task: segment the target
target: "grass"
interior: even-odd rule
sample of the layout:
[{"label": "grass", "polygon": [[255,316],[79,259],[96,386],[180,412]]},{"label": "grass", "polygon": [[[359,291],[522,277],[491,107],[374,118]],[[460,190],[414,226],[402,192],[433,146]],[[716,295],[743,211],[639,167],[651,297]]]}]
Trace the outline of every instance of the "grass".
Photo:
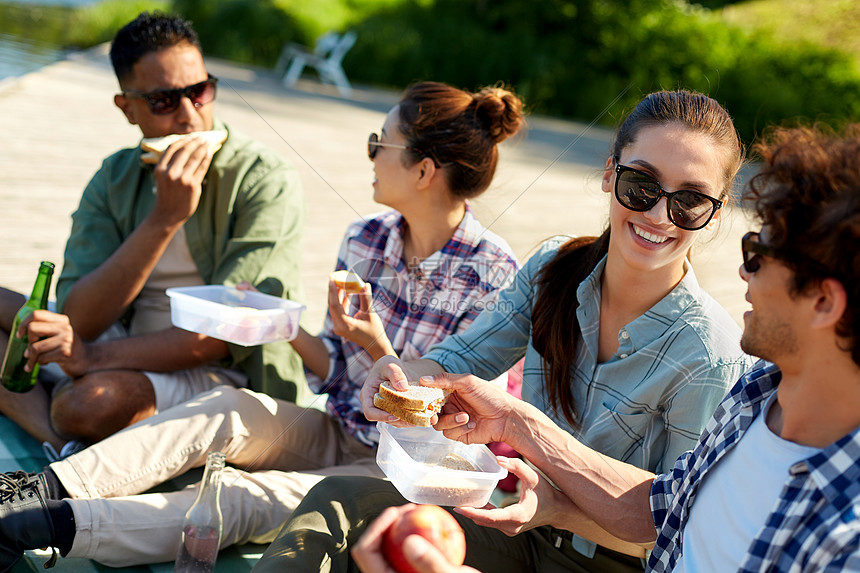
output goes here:
[{"label": "grass", "polygon": [[342,31],[380,10],[388,9],[402,3],[403,0],[272,0],[274,5],[288,12],[298,21],[310,38],[315,38],[330,30],[337,30]]},{"label": "grass", "polygon": [[724,18],[728,21],[744,28],[763,31],[785,41],[804,41],[839,50],[852,55],[860,69],[860,2],[854,0],[749,0],[724,7],[722,11]]},{"label": "grass", "polygon": [[[860,3],[855,0],[748,0],[727,5],[720,10],[727,21],[750,30],[758,30],[788,41],[804,41],[840,50],[852,54],[860,69]],[[0,0],[0,31],[49,42],[66,47],[84,47],[108,40],[119,26],[134,17],[140,10],[156,8],[169,11],[172,3],[168,0],[105,0],[78,10],[52,6],[9,4]],[[314,37],[331,28],[341,29],[379,9],[396,5],[403,0],[318,0],[312,3],[293,0],[269,0],[276,6],[290,11]]]},{"label": "grass", "polygon": [[142,10],[169,10],[170,5],[168,0],[106,0],[80,8],[49,5],[34,5],[0,1],[0,32],[67,49],[86,48],[111,39],[119,27],[131,20]]}]

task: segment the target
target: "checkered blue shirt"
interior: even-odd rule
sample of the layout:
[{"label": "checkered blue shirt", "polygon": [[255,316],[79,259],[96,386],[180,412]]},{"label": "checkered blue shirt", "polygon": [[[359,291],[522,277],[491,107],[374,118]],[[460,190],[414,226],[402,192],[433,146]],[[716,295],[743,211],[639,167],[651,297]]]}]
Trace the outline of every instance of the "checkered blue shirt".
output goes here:
[{"label": "checkered blue shirt", "polygon": [[[512,282],[519,266],[511,248],[502,238],[484,228],[467,207],[465,216],[451,238],[440,250],[410,269],[404,260],[403,241],[406,222],[398,212],[391,211],[354,222],[348,227],[341,245],[336,268],[353,270],[372,285],[374,310],[379,314],[393,348],[403,360],[417,359],[449,334],[461,332],[486,308],[493,308],[498,291]],[[324,381],[307,370],[308,383],[315,393],[328,393],[327,411],[344,425],[348,432],[367,445],[374,446],[378,441],[378,431],[363,415],[359,394],[373,363],[363,348],[334,334],[328,314],[320,336],[330,352],[329,375]]]},{"label": "checkered blue shirt", "polygon": [[[750,544],[740,572],[761,572],[860,571],[860,429],[856,429],[835,443],[791,467],[776,505],[756,537]],[[662,573],[673,570],[683,550],[683,531],[699,487],[708,473],[738,442],[762,410],[768,396],[775,392],[782,375],[775,365],[761,361],[742,377],[716,411],[693,451],[681,455],[671,472],[656,476],[651,489],[651,509],[659,534],[649,562],[649,570]],[[719,564],[714,564],[714,571],[722,570]]]}]

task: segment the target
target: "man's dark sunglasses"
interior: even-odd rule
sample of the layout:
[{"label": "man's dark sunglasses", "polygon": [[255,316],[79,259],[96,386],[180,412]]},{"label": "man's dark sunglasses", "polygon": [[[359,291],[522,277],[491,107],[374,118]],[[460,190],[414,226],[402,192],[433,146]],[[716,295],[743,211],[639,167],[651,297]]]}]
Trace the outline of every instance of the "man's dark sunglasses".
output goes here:
[{"label": "man's dark sunglasses", "polygon": [[775,251],[772,247],[760,242],[760,234],[757,232],[748,232],[742,238],[742,255],[744,268],[746,272],[751,274],[757,272],[760,267],[760,256],[765,256],[775,258]]},{"label": "man's dark sunglasses", "polygon": [[196,109],[214,100],[216,93],[216,86],[218,79],[210,74],[206,80],[187,87],[154,91],[143,93],[132,90],[126,90],[122,92],[123,96],[143,99],[152,113],[158,115],[163,115],[175,112],[178,108],[182,97],[188,97]]},{"label": "man's dark sunglasses", "polygon": [[666,192],[655,178],[634,168],[622,165],[616,161],[615,196],[621,205],[630,210],[640,212],[649,211],[663,197],[667,197],[667,214],[670,221],[681,229],[692,231],[698,230],[706,226],[723,205],[722,201],[701,192],[692,190],[680,190],[673,192]]}]

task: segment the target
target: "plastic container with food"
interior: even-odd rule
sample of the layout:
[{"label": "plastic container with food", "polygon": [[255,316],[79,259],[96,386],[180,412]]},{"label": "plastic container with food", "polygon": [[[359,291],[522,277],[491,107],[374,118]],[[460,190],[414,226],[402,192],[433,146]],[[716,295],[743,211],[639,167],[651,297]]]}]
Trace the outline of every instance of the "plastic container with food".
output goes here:
[{"label": "plastic container with food", "polygon": [[378,465],[400,493],[408,500],[414,503],[447,506],[482,507],[487,503],[498,482],[508,474],[507,470],[499,466],[493,453],[484,445],[476,444],[468,445],[445,438],[443,434],[431,427],[417,427],[399,428],[378,421],[380,440],[376,458]]},{"label": "plastic container with food", "polygon": [[177,327],[243,346],[251,346],[294,339],[298,331],[301,314],[305,306],[296,302],[253,291],[245,291],[221,285],[170,288],[165,291],[170,298],[172,324]]}]

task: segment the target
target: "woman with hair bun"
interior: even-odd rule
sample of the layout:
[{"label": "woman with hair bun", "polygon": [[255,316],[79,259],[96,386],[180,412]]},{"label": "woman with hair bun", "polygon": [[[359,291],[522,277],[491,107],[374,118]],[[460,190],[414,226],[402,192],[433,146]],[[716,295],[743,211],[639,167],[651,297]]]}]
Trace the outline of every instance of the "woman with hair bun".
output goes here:
[{"label": "woman with hair bun", "polygon": [[[48,508],[34,528],[48,534],[63,556],[86,557],[114,567],[172,560],[177,555],[181,520],[195,498],[200,484],[176,492],[139,494],[191,468],[203,466],[210,451],[220,450],[227,456],[220,501],[224,522],[221,548],[236,543],[270,541],[308,490],[325,476],[383,476],[374,459],[379,432],[362,414],[360,390],[375,360],[385,355],[414,360],[449,335],[462,332],[515,276],[519,264],[507,243],[483,227],[472,214],[467,200],[484,192],[492,181],[498,159],[497,145],[524,126],[521,100],[507,90],[491,87],[474,94],[439,83],[424,82],[410,87],[387,115],[380,134],[371,134],[366,150],[375,170],[374,200],[393,209],[350,224],[342,243],[336,269],[355,272],[365,285],[358,294],[349,294],[329,280],[329,310],[323,331],[316,337],[303,330],[292,343],[304,359],[310,387],[329,396],[325,412],[243,389],[221,387],[159,413],[51,466],[33,479],[52,485]],[[34,534],[14,546],[20,548],[39,536]]]},{"label": "woman with hair bun", "polygon": [[327,317],[322,332],[314,337],[302,329],[292,344],[302,357],[311,389],[328,395],[327,411],[355,438],[368,447],[378,442],[377,427],[362,414],[359,393],[373,363],[386,354],[408,360],[418,358],[448,335],[463,331],[512,279],[519,267],[516,258],[505,241],[479,224],[467,202],[483,193],[492,181],[498,160],[497,145],[520,130],[524,124],[521,100],[507,89],[487,87],[476,94],[437,82],[423,82],[407,87],[398,104],[389,111],[380,132],[369,135],[367,153],[374,166],[374,200],[393,209],[358,219],[349,225],[342,241],[335,270],[347,270],[364,280],[356,301],[330,279]]}]

